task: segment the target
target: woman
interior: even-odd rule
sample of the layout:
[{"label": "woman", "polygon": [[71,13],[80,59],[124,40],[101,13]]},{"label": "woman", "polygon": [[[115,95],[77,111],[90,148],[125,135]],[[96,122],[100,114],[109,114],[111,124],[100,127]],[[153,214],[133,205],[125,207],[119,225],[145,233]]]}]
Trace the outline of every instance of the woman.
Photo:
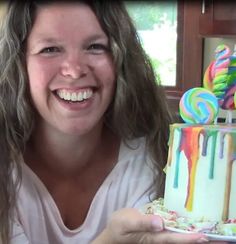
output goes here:
[{"label": "woman", "polygon": [[[0,94],[1,152],[2,158],[0,166],[1,177],[0,190],[0,230],[3,243],[92,243],[118,243],[123,241],[123,232],[118,230],[136,230],[132,224],[124,228],[124,219],[130,216],[139,223],[146,220],[149,227],[141,228],[138,238],[150,234],[150,227],[155,234],[155,242],[160,237],[160,241],[165,242],[171,238],[182,243],[183,237],[163,231],[163,224],[160,218],[153,216],[144,216],[133,209],[126,209],[114,214],[113,220],[105,227],[112,213],[122,208],[137,208],[155,197],[161,196],[163,192],[164,175],[162,170],[166,161],[167,151],[168,128],[170,120],[163,90],[156,82],[154,73],[147,57],[142,49],[134,27],[122,3],[115,1],[24,1],[10,1],[1,35]],[[196,235],[187,237],[186,242],[197,240],[203,235]],[[125,244],[137,239],[125,236]],[[144,243],[155,243],[151,240]]]}]

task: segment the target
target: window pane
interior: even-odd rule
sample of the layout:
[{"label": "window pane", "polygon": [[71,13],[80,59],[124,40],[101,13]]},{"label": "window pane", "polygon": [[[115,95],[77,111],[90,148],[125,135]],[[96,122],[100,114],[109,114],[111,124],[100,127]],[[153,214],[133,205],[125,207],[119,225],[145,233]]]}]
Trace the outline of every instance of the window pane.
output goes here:
[{"label": "window pane", "polygon": [[175,1],[126,1],[126,6],[129,13],[132,18],[137,29],[144,48],[146,52],[149,56],[155,69],[157,76],[161,82],[162,85],[169,86],[176,86],[176,60],[177,44],[176,46],[177,38],[177,0]]}]

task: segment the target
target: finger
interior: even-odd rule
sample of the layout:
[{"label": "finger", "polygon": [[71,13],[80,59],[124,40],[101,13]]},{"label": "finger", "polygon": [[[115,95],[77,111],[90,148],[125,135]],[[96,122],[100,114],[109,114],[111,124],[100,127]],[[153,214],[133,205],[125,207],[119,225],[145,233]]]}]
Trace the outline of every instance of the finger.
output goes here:
[{"label": "finger", "polygon": [[131,233],[125,237],[127,241],[122,243],[132,243],[149,244],[170,243],[174,243],[178,244],[179,243],[183,244],[194,243],[202,243],[209,242],[209,241],[204,235],[199,233],[193,234],[183,234],[172,232],[167,231],[164,231],[160,232],[151,232],[141,233],[137,232],[135,233]]},{"label": "finger", "polygon": [[113,225],[117,227],[118,225],[121,229],[119,230],[124,234],[132,232],[151,232],[160,231],[164,229],[164,226],[163,221],[161,217],[157,215],[145,215],[139,212],[138,210],[134,209],[124,209],[114,214],[111,223],[113,223]]},{"label": "finger", "polygon": [[211,241],[208,243],[213,244],[227,244],[229,242],[217,241]]},{"label": "finger", "polygon": [[137,218],[132,224],[131,228],[137,232],[156,232],[161,231],[164,229],[164,225],[163,221],[161,217],[157,215],[142,215],[142,213],[139,217],[138,215]]},{"label": "finger", "polygon": [[153,241],[153,243],[161,243],[200,243],[209,242],[209,241],[205,235],[200,233],[198,233],[184,234],[167,231],[162,231],[155,235],[155,237]]}]

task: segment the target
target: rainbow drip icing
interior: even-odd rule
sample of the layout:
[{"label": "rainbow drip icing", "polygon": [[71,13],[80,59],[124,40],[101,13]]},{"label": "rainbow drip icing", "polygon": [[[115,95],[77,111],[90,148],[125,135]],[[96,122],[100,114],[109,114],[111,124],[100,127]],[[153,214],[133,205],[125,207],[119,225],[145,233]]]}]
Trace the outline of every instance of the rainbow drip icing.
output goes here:
[{"label": "rainbow drip icing", "polygon": [[[217,158],[221,158],[226,157],[227,161],[227,168],[225,190],[224,203],[224,207],[222,215],[222,220],[228,219],[229,207],[230,194],[232,175],[232,169],[233,161],[236,160],[236,127],[217,126],[200,126],[202,125],[191,126],[177,127],[173,125],[170,130],[169,147],[169,156],[173,149],[174,131],[175,129],[179,130],[180,135],[178,145],[179,145],[176,151],[176,157],[175,174],[173,186],[174,188],[178,188],[179,175],[180,165],[180,153],[183,152],[184,153],[188,163],[188,177],[187,192],[185,204],[185,208],[189,211],[192,211],[193,207],[195,182],[196,171],[198,164],[198,160],[200,156],[206,156],[210,154],[210,166],[208,175],[209,179],[214,179],[214,174],[215,162],[217,162]],[[215,152],[216,147],[216,143],[218,136],[219,138],[220,148],[220,152]],[[224,144],[226,139],[226,135],[228,142],[228,150],[224,152]],[[203,135],[202,150],[200,153],[200,135]],[[210,137],[212,141],[211,151],[209,152],[208,144]],[[172,160],[171,155],[168,159],[168,164],[170,165]]]}]

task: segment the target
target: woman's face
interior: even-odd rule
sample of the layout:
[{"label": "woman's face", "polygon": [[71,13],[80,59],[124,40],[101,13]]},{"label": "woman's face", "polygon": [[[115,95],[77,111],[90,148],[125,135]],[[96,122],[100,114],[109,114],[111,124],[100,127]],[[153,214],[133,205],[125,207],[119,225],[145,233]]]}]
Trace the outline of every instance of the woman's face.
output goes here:
[{"label": "woman's face", "polygon": [[87,5],[80,3],[53,3],[55,4],[44,5],[38,9],[34,24],[27,41],[27,50],[26,57],[27,69],[29,80],[30,91],[34,105],[39,114],[41,119],[39,122],[43,126],[55,128],[60,131],[71,134],[85,134],[103,122],[102,118],[110,103],[114,94],[115,84],[115,78],[114,67],[111,56],[108,38],[102,29],[94,13]]}]

